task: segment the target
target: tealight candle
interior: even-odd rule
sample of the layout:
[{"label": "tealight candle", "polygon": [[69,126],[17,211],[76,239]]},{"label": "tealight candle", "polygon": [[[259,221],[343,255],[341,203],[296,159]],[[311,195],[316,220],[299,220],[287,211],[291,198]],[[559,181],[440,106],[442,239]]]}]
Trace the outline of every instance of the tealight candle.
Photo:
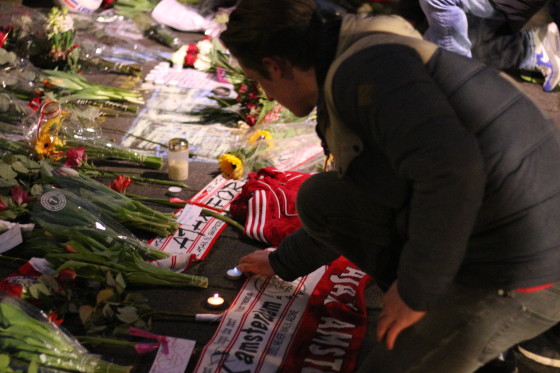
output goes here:
[{"label": "tealight candle", "polygon": [[224,298],[220,297],[218,293],[215,293],[213,296],[208,298],[207,301],[208,306],[214,308],[218,308],[224,305]]},{"label": "tealight candle", "polygon": [[237,267],[231,268],[233,269],[228,270],[226,274],[227,278],[234,280],[237,280],[241,278],[243,274]]},{"label": "tealight candle", "polygon": [[180,194],[182,190],[182,188],[176,186],[172,186],[168,188],[168,194],[172,196],[176,196]]}]

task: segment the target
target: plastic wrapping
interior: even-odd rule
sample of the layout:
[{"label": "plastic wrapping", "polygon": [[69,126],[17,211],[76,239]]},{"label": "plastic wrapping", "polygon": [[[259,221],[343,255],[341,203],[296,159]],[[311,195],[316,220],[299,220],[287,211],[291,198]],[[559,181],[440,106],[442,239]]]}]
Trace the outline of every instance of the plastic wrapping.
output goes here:
[{"label": "plastic wrapping", "polygon": [[133,250],[137,250],[145,259],[161,259],[169,255],[159,251],[142,242],[114,219],[103,213],[91,202],[67,190],[52,187],[46,189],[40,198],[33,206],[31,212],[32,219],[47,231],[56,236],[69,237],[73,235],[81,235],[89,238],[105,246],[117,244],[123,245]]},{"label": "plastic wrapping", "polygon": [[311,173],[319,171],[324,162],[324,153],[318,137],[315,132],[315,126],[313,122],[306,121],[305,122],[262,124],[253,128],[243,136],[232,150],[219,158],[220,169],[226,177],[238,179],[251,172],[255,172],[262,168],[272,166],[283,171],[294,171]]},{"label": "plastic wrapping", "polygon": [[31,305],[15,297],[1,293],[0,298],[0,351],[10,358],[9,366],[26,371],[28,366],[30,371],[48,372],[67,371],[90,373],[120,373],[130,372],[132,367],[119,365],[102,360],[99,356],[91,354],[70,334],[62,328],[49,321],[45,314]]}]

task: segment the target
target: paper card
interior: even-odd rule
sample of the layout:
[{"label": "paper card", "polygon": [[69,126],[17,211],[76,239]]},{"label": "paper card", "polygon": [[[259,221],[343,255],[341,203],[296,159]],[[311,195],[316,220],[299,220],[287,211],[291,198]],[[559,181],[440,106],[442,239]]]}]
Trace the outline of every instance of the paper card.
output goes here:
[{"label": "paper card", "polygon": [[168,354],[164,353],[163,344],[159,349],[156,357],[149,373],[184,373],[189,361],[195,346],[195,341],[186,339],[167,337],[168,343],[167,342]]},{"label": "paper card", "polygon": [[202,209],[203,208],[198,206],[192,205],[186,205],[181,212],[181,213],[177,219],[177,222],[181,224],[188,225],[193,225],[193,224],[199,217],[201,213]]},{"label": "paper card", "polygon": [[0,235],[0,253],[3,253],[15,247],[23,242],[20,227],[16,224],[11,228],[7,231]]}]

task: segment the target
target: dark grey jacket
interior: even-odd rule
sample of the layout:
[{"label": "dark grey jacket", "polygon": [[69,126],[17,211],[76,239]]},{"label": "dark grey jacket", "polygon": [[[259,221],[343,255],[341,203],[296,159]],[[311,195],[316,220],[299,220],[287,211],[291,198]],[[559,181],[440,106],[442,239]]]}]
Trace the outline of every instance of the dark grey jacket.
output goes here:
[{"label": "dark grey jacket", "polygon": [[[344,176],[366,184],[379,201],[403,212],[407,219],[403,232],[405,240],[398,269],[399,293],[409,306],[418,310],[427,309],[454,280],[468,285],[511,289],[535,286],[560,280],[560,140],[555,126],[517,86],[497,71],[471,59],[438,49],[425,61],[408,41],[399,42],[392,36],[390,43],[376,42],[345,59],[333,74],[332,85],[325,86],[325,92],[332,91],[335,114],[362,143],[360,150],[350,162]],[[330,258],[314,247],[305,232],[299,231],[286,239],[271,257],[271,265],[282,278],[292,278],[303,274]],[[319,123],[319,130],[330,148],[340,146],[329,142],[329,127]],[[337,141],[348,142],[345,147],[353,148],[354,137],[337,136]],[[295,265],[303,249],[315,260],[306,259]],[[362,96],[365,91],[370,92],[368,101]]]}]

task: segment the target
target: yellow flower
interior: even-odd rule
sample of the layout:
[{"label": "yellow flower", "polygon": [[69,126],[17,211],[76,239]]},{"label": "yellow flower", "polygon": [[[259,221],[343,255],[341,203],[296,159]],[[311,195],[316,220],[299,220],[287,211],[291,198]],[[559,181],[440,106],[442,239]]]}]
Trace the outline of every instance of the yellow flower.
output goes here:
[{"label": "yellow flower", "polygon": [[242,160],[238,157],[232,154],[224,154],[218,158],[220,171],[228,178],[231,179],[240,179],[243,174],[243,164]]},{"label": "yellow flower", "polygon": [[52,136],[48,133],[44,133],[39,136],[36,141],[34,145],[35,150],[39,158],[42,159],[52,154],[56,151],[56,145]]},{"label": "yellow flower", "polygon": [[249,137],[248,142],[249,144],[253,144],[261,140],[268,140],[272,139],[272,135],[269,131],[263,130],[257,130]]}]

